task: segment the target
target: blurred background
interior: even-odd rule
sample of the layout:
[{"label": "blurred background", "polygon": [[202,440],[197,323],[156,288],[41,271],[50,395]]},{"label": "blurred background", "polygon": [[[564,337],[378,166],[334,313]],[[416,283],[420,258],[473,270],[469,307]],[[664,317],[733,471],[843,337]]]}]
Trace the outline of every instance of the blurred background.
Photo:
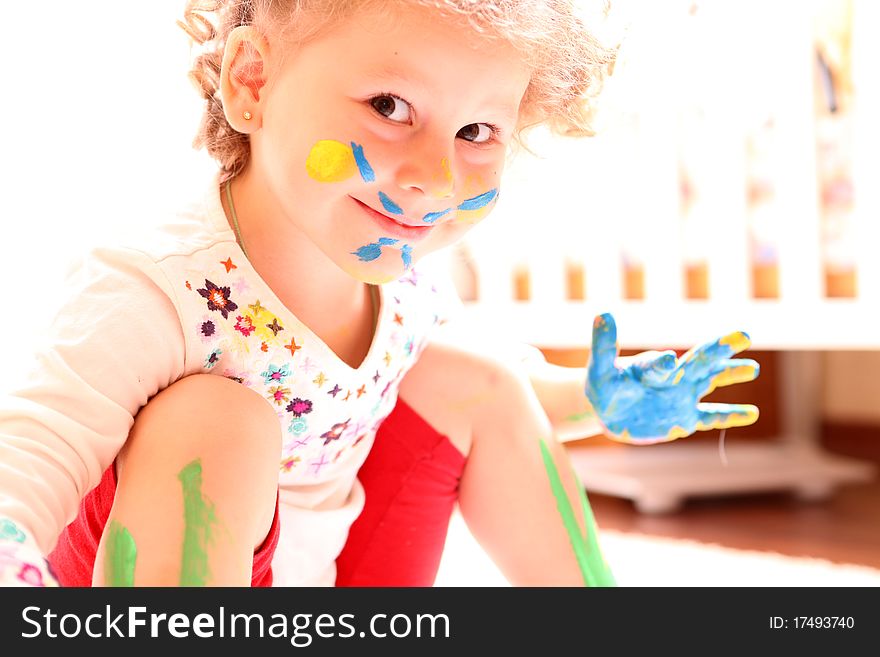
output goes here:
[{"label": "blurred background", "polygon": [[[750,334],[762,372],[758,381],[714,392],[710,401],[757,403],[763,414],[753,427],[704,434],[668,445],[634,449],[593,436],[570,446],[577,470],[590,495],[601,528],[642,537],[662,537],[880,568],[880,490],[875,473],[880,456],[880,189],[880,82],[875,67],[880,58],[880,5],[870,0],[701,0],[615,0],[601,28],[606,39],[623,45],[603,96],[596,138],[569,141],[536,130],[509,167],[496,211],[465,242],[429,263],[451,272],[473,322],[537,346],[555,363],[581,366],[586,362],[593,315],[613,312],[624,354],[653,348],[682,350],[741,328]],[[189,147],[202,107],[187,79],[188,42],[176,23],[184,4],[175,0],[140,5],[96,0],[85,6],[67,2],[20,3],[0,45],[7,66],[0,114],[5,130],[0,186],[4,203],[0,262],[6,318],[0,325],[3,388],[16,383],[56,306],[58,284],[90,245],[118,240],[168,214],[213,165]],[[578,2],[594,17],[593,1]]]}]

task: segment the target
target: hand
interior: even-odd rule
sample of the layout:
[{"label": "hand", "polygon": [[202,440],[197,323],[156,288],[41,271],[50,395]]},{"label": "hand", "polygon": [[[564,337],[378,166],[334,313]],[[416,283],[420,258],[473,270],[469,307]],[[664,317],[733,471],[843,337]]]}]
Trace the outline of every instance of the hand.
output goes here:
[{"label": "hand", "polygon": [[699,403],[700,399],[718,387],[754,380],[759,374],[759,363],[750,359],[729,359],[750,345],[748,334],[736,332],[694,348],[678,358],[674,351],[646,352],[630,358],[619,358],[616,327],[613,317],[606,313],[594,319],[591,353],[587,368],[586,395],[611,438],[620,442],[642,444],[672,441],[698,431],[749,425],[756,421],[758,414],[757,406],[742,404]]}]

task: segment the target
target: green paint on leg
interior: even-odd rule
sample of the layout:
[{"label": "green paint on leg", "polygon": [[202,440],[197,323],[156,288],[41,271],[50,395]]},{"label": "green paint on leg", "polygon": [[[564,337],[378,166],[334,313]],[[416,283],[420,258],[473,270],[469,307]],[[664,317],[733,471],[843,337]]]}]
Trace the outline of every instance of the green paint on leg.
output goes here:
[{"label": "green paint on leg", "polygon": [[115,587],[134,587],[134,575],[137,553],[135,541],[127,528],[114,519],[110,524],[108,531],[108,536],[105,551],[105,585]]},{"label": "green paint on leg", "polygon": [[540,445],[544,463],[557,504],[557,508],[561,516],[577,560],[585,585],[591,587],[602,586],[606,587],[617,586],[614,578],[601,553],[597,540],[598,530],[583,488],[575,475],[585,523],[586,537],[582,535],[555,464],[545,441],[541,438]]},{"label": "green paint on leg", "polygon": [[207,545],[211,540],[213,528],[217,523],[213,504],[202,496],[202,468],[200,459],[195,459],[179,472],[178,478],[183,487],[185,528],[180,580],[180,586],[205,586],[210,576],[208,565]]}]

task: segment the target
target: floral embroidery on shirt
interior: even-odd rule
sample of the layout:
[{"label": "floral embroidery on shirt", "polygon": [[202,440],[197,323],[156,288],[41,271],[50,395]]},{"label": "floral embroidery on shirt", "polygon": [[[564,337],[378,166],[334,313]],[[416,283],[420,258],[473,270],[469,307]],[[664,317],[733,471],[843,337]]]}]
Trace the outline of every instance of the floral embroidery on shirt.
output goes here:
[{"label": "floral embroidery on shirt", "polygon": [[288,426],[288,432],[296,436],[300,436],[308,430],[308,425],[307,418],[299,416],[293,418]]},{"label": "floral embroidery on shirt", "polygon": [[216,366],[219,361],[221,353],[222,355],[222,349],[216,348],[208,355],[205,361],[204,368],[211,369]]},{"label": "floral embroidery on shirt", "polygon": [[252,318],[248,315],[240,315],[236,317],[236,322],[234,326],[234,329],[246,337],[248,337],[256,330]]},{"label": "floral embroidery on shirt", "polygon": [[293,455],[283,459],[281,463],[281,469],[285,472],[289,472],[302,460],[300,456]]},{"label": "floral embroidery on shirt", "polygon": [[290,364],[278,365],[270,364],[265,371],[260,374],[264,379],[264,384],[277,383],[284,383],[285,379],[290,376]]},{"label": "floral embroidery on shirt", "polygon": [[236,310],[239,306],[233,302],[230,297],[230,287],[219,287],[205,278],[205,288],[201,288],[197,290],[199,294],[207,300],[207,306],[210,310],[220,312],[224,319],[227,319],[229,312]]},{"label": "floral embroidery on shirt", "polygon": [[325,453],[321,453],[320,458],[315,460],[311,461],[309,465],[313,468],[313,474],[318,475],[323,467],[331,463],[325,459]]},{"label": "floral embroidery on shirt", "polygon": [[239,383],[247,387],[251,387],[252,383],[247,372],[241,371],[237,371],[227,368],[222,373],[223,376]]},{"label": "floral embroidery on shirt", "polygon": [[273,401],[276,405],[280,406],[289,400],[289,396],[291,392],[289,388],[282,386],[272,386],[268,388],[268,398]]},{"label": "floral embroidery on shirt", "polygon": [[334,424],[330,430],[322,434],[321,437],[324,441],[324,446],[326,446],[332,441],[339,440],[343,432],[347,427],[350,421],[350,418],[343,422]]},{"label": "floral embroidery on shirt", "polygon": [[273,332],[273,336],[277,336],[279,332],[285,330],[284,327],[279,324],[277,317],[274,317],[271,323],[264,325]]},{"label": "floral embroidery on shirt", "polygon": [[41,570],[37,567],[31,564],[26,563],[22,564],[21,568],[16,577],[21,581],[30,586],[39,587],[45,587]]},{"label": "floral embroidery on shirt", "polygon": [[232,285],[238,295],[244,295],[250,288],[249,282],[243,278],[239,278],[233,282]]},{"label": "floral embroidery on shirt", "polygon": [[299,417],[312,411],[313,405],[312,401],[299,398],[294,398],[287,407],[286,410],[292,413],[295,417]]},{"label": "floral embroidery on shirt", "polygon": [[27,539],[24,533],[13,521],[4,518],[5,519],[0,519],[0,540],[10,540],[18,543],[22,543]]},{"label": "floral embroidery on shirt", "polygon": [[313,370],[317,369],[317,366],[312,359],[307,355],[298,368],[307,376],[310,375]]},{"label": "floral embroidery on shirt", "polygon": [[219,337],[216,324],[209,318],[206,316],[197,322],[197,332],[203,343],[209,343],[215,340]]}]

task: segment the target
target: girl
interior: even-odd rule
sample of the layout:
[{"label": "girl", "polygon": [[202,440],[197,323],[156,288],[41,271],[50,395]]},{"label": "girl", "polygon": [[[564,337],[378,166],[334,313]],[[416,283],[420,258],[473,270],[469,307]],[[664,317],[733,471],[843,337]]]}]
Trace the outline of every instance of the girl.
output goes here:
[{"label": "girl", "polygon": [[[391,480],[403,500],[420,488],[407,439],[393,444],[363,483],[356,476],[400,392],[404,410],[428,421],[450,443],[415,458],[447,467],[447,480],[461,480],[457,498],[472,530],[514,584],[579,584],[585,576],[556,504],[578,507],[578,486],[553,433],[575,411],[590,414],[621,439],[668,440],[702,428],[750,423],[754,408],[708,409],[696,403],[711,387],[755,377],[754,363],[727,359],[749,343],[737,333],[683,356],[653,354],[623,367],[615,362],[616,342],[609,317],[594,326],[594,354],[584,395],[584,373],[574,369],[553,382],[540,362],[517,368],[434,330],[452,315],[451,293],[413,267],[419,258],[459,239],[495,205],[507,150],[523,127],[544,122],[563,132],[589,133],[585,99],[595,91],[613,55],[601,48],[565,2],[495,2],[194,0],[188,6],[186,26],[206,50],[193,72],[208,102],[200,140],[221,166],[202,198],[137,248],[96,249],[53,328],[54,343],[39,355],[39,369],[0,409],[0,460],[2,464],[0,578],[7,583],[52,583],[40,555],[49,554],[61,583],[121,585],[333,585],[339,553],[345,563],[371,562],[376,544],[405,548],[447,511],[422,519],[392,513],[390,530],[373,520],[376,538],[362,541],[354,557],[343,551],[350,527],[374,491]],[[561,488],[548,485],[548,469],[561,471]],[[582,510],[575,513],[578,534],[589,524]]]}]

